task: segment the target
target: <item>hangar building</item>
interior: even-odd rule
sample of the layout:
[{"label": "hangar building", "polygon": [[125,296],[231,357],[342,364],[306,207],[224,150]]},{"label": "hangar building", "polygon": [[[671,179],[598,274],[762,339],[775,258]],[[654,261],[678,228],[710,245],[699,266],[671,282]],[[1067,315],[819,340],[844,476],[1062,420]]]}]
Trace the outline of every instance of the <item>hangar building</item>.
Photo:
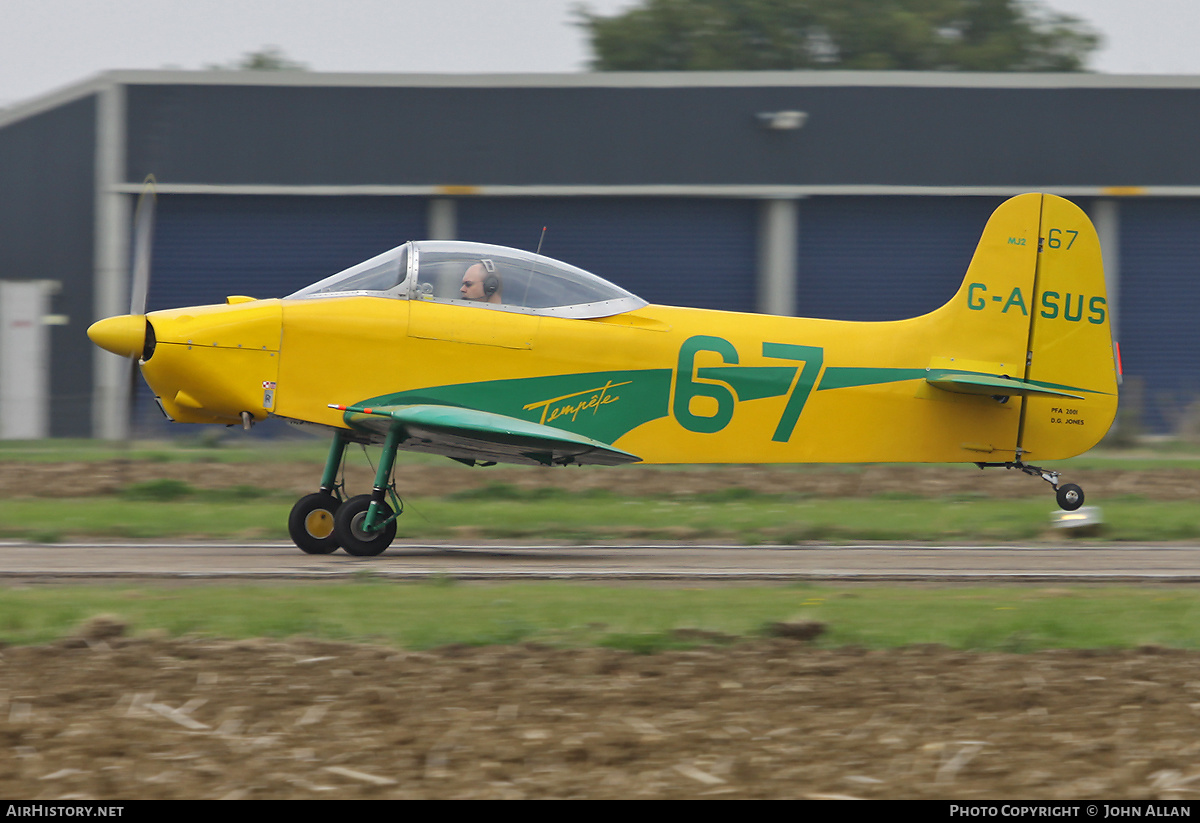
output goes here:
[{"label": "hangar building", "polygon": [[1126,378],[1123,415],[1139,414],[1146,430],[1165,432],[1177,427],[1200,397],[1200,152],[1200,77],[859,72],[641,73],[550,75],[365,75],[259,72],[112,72],[0,113],[0,437],[119,436],[125,427],[119,362],[91,346],[83,332],[94,319],[128,311],[129,227],[143,179],[154,174],[159,194],[149,309],[223,301],[227,295],[280,296],[410,239],[465,239],[535,249],[546,227],[542,251],[607,278],[652,302],[856,320],[896,319],[928,312],[954,295],[989,213],[1007,196],[1038,189],[1071,197],[1089,212],[1100,233]]}]

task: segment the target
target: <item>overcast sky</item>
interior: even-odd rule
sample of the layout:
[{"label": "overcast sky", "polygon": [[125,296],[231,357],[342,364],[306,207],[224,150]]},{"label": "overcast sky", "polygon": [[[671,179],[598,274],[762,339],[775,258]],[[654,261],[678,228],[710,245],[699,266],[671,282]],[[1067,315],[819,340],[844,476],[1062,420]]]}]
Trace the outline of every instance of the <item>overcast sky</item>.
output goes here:
[{"label": "overcast sky", "polygon": [[[581,4],[606,15],[637,4],[637,0],[183,0],[0,0],[0,106],[9,106],[111,69],[197,69],[236,62],[243,55],[271,45],[315,71],[444,73],[574,72],[584,70],[589,57],[585,36],[573,22],[572,9]],[[1047,0],[1043,5],[1084,18],[1103,33],[1107,42],[1090,67],[1105,73],[1200,74],[1200,0]]]}]

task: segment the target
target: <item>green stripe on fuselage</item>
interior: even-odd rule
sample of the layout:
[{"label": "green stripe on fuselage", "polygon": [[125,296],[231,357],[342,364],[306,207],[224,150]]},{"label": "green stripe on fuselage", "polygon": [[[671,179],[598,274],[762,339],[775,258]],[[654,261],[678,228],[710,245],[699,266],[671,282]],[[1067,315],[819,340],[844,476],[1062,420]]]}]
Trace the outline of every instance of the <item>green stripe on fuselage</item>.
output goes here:
[{"label": "green stripe on fuselage", "polygon": [[864,367],[827,367],[816,390],[820,391],[863,386],[917,379],[924,379],[927,375],[927,370],[922,368],[886,368]]},{"label": "green stripe on fuselage", "polygon": [[428,387],[370,398],[355,404],[360,406],[421,404],[450,405],[496,413],[573,432],[610,444],[644,423],[667,416],[673,371],[669,369],[648,369],[558,375]]}]

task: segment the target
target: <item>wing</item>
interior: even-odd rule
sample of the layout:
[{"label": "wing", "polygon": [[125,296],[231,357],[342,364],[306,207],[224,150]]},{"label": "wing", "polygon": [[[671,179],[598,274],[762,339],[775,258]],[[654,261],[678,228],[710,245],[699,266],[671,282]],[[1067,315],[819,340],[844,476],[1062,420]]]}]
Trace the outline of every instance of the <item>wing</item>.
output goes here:
[{"label": "wing", "polygon": [[590,464],[615,465],[641,461],[639,457],[602,442],[560,429],[503,415],[455,406],[421,404],[366,407],[358,405],[330,405],[335,409],[344,411],[344,420],[351,428],[370,435],[385,436],[394,429],[401,435],[400,449],[434,453],[465,461],[477,460],[548,465]]}]

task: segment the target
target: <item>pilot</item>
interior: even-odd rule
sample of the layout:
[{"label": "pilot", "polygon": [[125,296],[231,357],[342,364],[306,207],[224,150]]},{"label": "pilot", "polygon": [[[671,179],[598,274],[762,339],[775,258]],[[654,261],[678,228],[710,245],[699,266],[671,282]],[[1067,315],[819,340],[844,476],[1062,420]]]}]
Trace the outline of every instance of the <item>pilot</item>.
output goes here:
[{"label": "pilot", "polygon": [[489,259],[484,259],[468,267],[463,276],[460,291],[461,299],[496,304],[502,303],[501,280],[493,261]]}]

